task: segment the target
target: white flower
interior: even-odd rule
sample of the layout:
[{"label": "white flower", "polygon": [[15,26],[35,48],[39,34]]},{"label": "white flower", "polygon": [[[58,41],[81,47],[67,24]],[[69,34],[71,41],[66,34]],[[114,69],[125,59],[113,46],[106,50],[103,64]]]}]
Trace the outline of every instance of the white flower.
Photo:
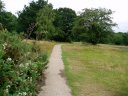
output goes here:
[{"label": "white flower", "polygon": [[10,91],[7,89],[4,91],[7,93]]},{"label": "white flower", "polygon": [[27,63],[24,65],[29,66],[29,63]]},{"label": "white flower", "polygon": [[11,58],[7,58],[7,61],[12,61],[12,59]]},{"label": "white flower", "polygon": [[25,92],[21,92],[23,93],[18,93],[18,96],[26,96],[28,94]]},{"label": "white flower", "polygon": [[23,96],[26,96],[28,94],[25,92],[23,92]]},{"label": "white flower", "polygon": [[31,76],[30,78],[30,82],[32,82],[33,81]]},{"label": "white flower", "polygon": [[7,84],[6,88],[10,88],[12,86],[8,85]]},{"label": "white flower", "polygon": [[22,94],[23,93],[18,93],[18,96],[21,96]]},{"label": "white flower", "polygon": [[5,51],[7,45],[6,41],[3,45]]},{"label": "white flower", "polygon": [[23,65],[22,63],[18,66],[22,68],[23,66],[24,68],[24,63]]}]

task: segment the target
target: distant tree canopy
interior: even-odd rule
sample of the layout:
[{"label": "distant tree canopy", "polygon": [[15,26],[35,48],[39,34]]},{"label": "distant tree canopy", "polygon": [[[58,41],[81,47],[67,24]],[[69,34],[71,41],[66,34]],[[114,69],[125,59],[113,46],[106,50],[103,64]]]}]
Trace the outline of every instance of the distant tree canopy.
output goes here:
[{"label": "distant tree canopy", "polygon": [[117,33],[113,33],[113,36],[111,37],[113,37],[111,41],[113,44],[120,45],[128,45],[128,32],[126,33],[119,32]]},{"label": "distant tree canopy", "polygon": [[16,30],[17,22],[17,17],[10,12],[5,11],[4,9],[4,5],[2,1],[0,0],[0,23],[1,29],[6,29],[11,32]]},{"label": "distant tree canopy", "polygon": [[27,35],[31,33],[29,33],[30,31],[31,28],[32,33],[31,37],[35,36],[34,35],[34,33],[33,33],[36,29],[36,27],[32,27],[36,25],[36,23],[37,13],[38,13],[40,9],[44,8],[45,5],[47,5],[47,1],[41,0],[37,0],[39,1],[34,2],[36,1],[32,1],[29,5],[30,6],[24,6],[24,8],[22,12],[21,10],[18,14],[18,26],[17,31],[20,32],[25,32]]},{"label": "distant tree canopy", "polygon": [[37,39],[52,39],[54,35],[55,31],[55,27],[54,27],[53,23],[55,16],[55,11],[54,13],[52,5],[48,4],[50,5],[47,5],[42,9],[38,12],[36,22],[37,28],[36,33],[37,37],[36,35]]},{"label": "distant tree canopy", "polygon": [[122,45],[128,45],[128,32],[126,34],[125,32],[123,38],[123,42],[124,44]]},{"label": "distant tree canopy", "polygon": [[0,22],[2,25],[4,29],[6,29],[11,32],[14,31],[16,31],[17,23],[17,17],[10,12],[2,11],[4,12],[1,12],[0,18]]},{"label": "distant tree canopy", "polygon": [[[3,8],[3,4],[1,0],[0,1],[0,14],[1,16],[1,12]],[[0,24],[0,30],[3,30],[3,27],[1,21]]]},{"label": "distant tree canopy", "polygon": [[112,13],[112,11],[104,8],[99,8],[101,9],[84,9],[83,12],[81,12],[79,17],[76,20],[76,22],[73,30],[74,32],[74,36],[81,36],[79,37],[84,39],[84,40],[93,44],[96,44],[100,42],[100,41],[107,36],[107,32],[111,32],[112,30],[112,26],[113,26],[117,25],[112,22],[112,18],[110,16]]},{"label": "distant tree canopy", "polygon": [[54,25],[56,28],[56,32],[57,32],[55,37],[54,38],[55,40],[62,41],[71,41],[72,35],[72,31],[74,19],[76,18],[76,14],[75,11],[69,8],[60,8],[55,10],[56,15],[55,18]]},{"label": "distant tree canopy", "polygon": [[128,45],[128,33],[125,33],[121,32],[115,33],[112,29],[112,27],[117,25],[112,21],[111,13],[112,14],[113,13],[110,9],[100,8],[95,8],[87,9],[89,8],[84,9],[77,16],[75,11],[69,8],[65,8],[53,9],[53,8],[52,4],[49,4],[47,0],[45,0],[31,1],[29,5],[28,6],[24,6],[24,8],[22,11],[18,12],[18,18],[10,12],[7,12],[4,8],[4,3],[0,0],[0,30],[4,30],[6,29],[11,32],[14,31],[21,32],[25,32],[24,36],[28,39],[47,40],[53,40],[63,42],[72,42],[76,41],[79,42],[79,41],[91,43],[95,45],[95,44],[100,43],[112,44],[123,45]]},{"label": "distant tree canopy", "polygon": [[0,0],[0,12],[3,11],[4,5],[2,1]]}]

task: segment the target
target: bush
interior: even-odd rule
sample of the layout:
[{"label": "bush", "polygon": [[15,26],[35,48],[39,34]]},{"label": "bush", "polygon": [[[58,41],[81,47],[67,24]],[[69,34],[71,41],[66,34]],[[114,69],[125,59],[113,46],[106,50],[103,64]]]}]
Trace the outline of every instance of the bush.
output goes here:
[{"label": "bush", "polygon": [[39,47],[34,43],[30,45],[31,44],[27,44],[16,34],[8,33],[10,32],[1,31],[0,34],[0,71],[0,96],[34,96],[37,94],[36,89],[38,77],[42,75],[42,71],[46,68],[47,60],[47,55],[43,53],[41,53]]},{"label": "bush", "polygon": [[0,24],[0,31],[4,30],[3,29],[3,27],[1,23]]}]

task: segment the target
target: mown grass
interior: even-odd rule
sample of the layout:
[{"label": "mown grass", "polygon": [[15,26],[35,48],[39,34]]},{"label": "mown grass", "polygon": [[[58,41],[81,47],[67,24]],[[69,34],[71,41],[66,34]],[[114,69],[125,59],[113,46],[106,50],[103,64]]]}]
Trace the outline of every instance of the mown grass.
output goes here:
[{"label": "mown grass", "polygon": [[123,46],[103,45],[92,46],[92,45],[72,44],[67,44],[63,45],[63,58],[65,65],[65,71],[67,78],[69,86],[71,87],[73,96],[128,96],[128,47]]}]

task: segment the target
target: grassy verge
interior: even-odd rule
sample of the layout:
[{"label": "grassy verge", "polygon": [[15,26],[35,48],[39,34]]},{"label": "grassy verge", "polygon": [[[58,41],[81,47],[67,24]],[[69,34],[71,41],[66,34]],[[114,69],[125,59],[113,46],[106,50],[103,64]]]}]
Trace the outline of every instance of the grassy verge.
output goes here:
[{"label": "grassy verge", "polygon": [[31,44],[33,43],[33,42],[37,44],[37,45],[41,50],[42,52],[46,52],[48,55],[49,58],[51,52],[53,48],[56,43],[56,42],[43,41],[39,41],[29,40],[23,40]]},{"label": "grassy verge", "polygon": [[122,46],[102,45],[93,46],[89,45],[69,44],[65,45],[63,45],[63,58],[65,65],[65,73],[66,73],[69,85],[70,86],[72,90],[73,96],[128,96],[128,56],[128,47]]}]

